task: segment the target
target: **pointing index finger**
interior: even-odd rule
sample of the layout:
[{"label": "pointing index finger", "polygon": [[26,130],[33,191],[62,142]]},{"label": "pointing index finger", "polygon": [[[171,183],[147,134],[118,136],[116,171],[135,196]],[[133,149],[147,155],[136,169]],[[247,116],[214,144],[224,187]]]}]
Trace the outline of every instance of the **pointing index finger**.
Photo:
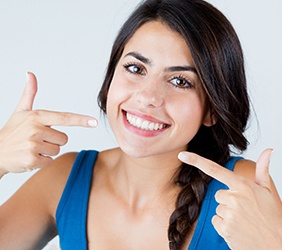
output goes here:
[{"label": "pointing index finger", "polygon": [[96,119],[90,116],[83,115],[67,112],[59,112],[43,110],[37,110],[36,113],[38,116],[38,122],[46,126],[74,126],[91,127],[95,127],[99,124],[98,123]]},{"label": "pointing index finger", "polygon": [[204,173],[221,182],[228,186],[230,189],[236,187],[238,187],[240,182],[239,182],[238,178],[239,178],[235,173],[223,167],[212,161],[202,157],[196,154],[188,152],[183,152],[179,153],[178,158],[182,161],[190,165],[192,165],[196,167],[200,170],[204,172]]}]

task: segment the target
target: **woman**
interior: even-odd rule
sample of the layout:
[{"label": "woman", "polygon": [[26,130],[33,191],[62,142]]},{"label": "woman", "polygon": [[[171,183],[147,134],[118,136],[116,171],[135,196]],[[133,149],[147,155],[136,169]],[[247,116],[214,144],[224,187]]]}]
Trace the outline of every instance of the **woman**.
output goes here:
[{"label": "woman", "polygon": [[[1,207],[0,214],[1,227],[0,231],[1,245],[4,249],[39,249],[58,233],[62,249],[187,249],[253,249],[278,248],[281,243],[281,201],[268,175],[267,169],[271,150],[265,150],[258,162],[255,171],[255,163],[236,157],[230,157],[230,145],[243,152],[247,146],[247,140],[243,135],[249,115],[249,102],[247,92],[243,58],[240,43],[230,23],[219,11],[204,1],[149,0],[142,3],[127,20],[121,29],[114,43],[105,79],[98,97],[100,108],[106,114],[120,147],[101,152],[91,151],[65,154],[53,162],[51,166],[40,171],[33,177],[8,201]],[[52,155],[58,153],[54,149],[65,141],[49,141],[52,149],[39,155]]]}]

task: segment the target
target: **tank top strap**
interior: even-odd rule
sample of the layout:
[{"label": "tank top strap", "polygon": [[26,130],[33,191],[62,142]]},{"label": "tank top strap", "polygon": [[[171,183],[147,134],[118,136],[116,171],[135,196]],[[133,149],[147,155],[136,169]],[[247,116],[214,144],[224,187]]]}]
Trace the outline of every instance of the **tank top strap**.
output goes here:
[{"label": "tank top strap", "polygon": [[98,152],[93,150],[84,150],[79,152],[75,160],[67,182],[57,208],[56,215],[56,222],[60,243],[61,249],[67,249],[80,250],[87,249],[87,234],[86,232],[88,203],[93,171]]}]

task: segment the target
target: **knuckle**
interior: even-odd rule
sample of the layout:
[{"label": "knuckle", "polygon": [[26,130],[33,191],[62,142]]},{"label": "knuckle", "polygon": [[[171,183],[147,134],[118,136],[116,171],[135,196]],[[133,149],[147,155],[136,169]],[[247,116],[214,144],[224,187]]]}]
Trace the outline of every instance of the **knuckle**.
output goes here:
[{"label": "knuckle", "polygon": [[25,122],[26,124],[26,133],[28,138],[33,138],[37,136],[41,133],[42,133],[42,129],[40,127],[39,119],[36,113],[30,113],[26,118]]},{"label": "knuckle", "polygon": [[230,239],[234,234],[233,230],[234,226],[236,229],[236,225],[233,224],[234,219],[233,219],[231,214],[229,213],[226,214],[226,215],[221,221],[218,226],[218,227],[220,230],[222,236],[226,239]]},{"label": "knuckle", "polygon": [[66,144],[67,144],[68,140],[68,138],[67,134],[63,133],[62,134],[62,146]]},{"label": "knuckle", "polygon": [[38,127],[37,126],[33,126],[29,128],[28,136],[29,140],[35,140],[35,138],[39,138],[41,133],[42,133]]},{"label": "knuckle", "polygon": [[226,239],[230,239],[228,238],[232,237],[232,232],[230,231],[232,231],[230,226],[228,222],[227,223],[225,219],[223,224],[222,222],[221,229],[221,230],[223,237]]},{"label": "knuckle", "polygon": [[228,225],[228,228],[232,228],[232,225],[233,227],[235,220],[236,222],[236,217],[235,212],[231,211],[228,211],[225,215],[226,224]]},{"label": "knuckle", "polygon": [[26,118],[30,121],[35,122],[36,120],[37,122],[40,116],[40,111],[36,110],[32,110],[34,111],[29,111],[29,113]]},{"label": "knuckle", "polygon": [[218,166],[217,166],[212,162],[208,162],[207,174],[211,176],[217,176],[219,171]]},{"label": "knuckle", "polygon": [[249,197],[254,195],[254,191],[252,187],[252,186],[249,185],[249,183],[246,183],[244,186],[244,192],[245,196]]},{"label": "knuckle", "polygon": [[54,146],[53,153],[52,155],[54,156],[59,154],[60,152],[60,146]]},{"label": "knuckle", "polygon": [[38,147],[37,143],[31,140],[29,141],[27,141],[26,144],[26,150],[28,151],[28,155],[34,155],[32,154],[37,153]]},{"label": "knuckle", "polygon": [[214,226],[217,231],[218,229],[220,224],[220,220],[218,215],[215,215],[213,216],[211,221],[213,226]]},{"label": "knuckle", "polygon": [[240,181],[242,187],[250,186],[249,185],[249,181],[245,178],[243,176],[239,176],[238,178]]},{"label": "knuckle", "polygon": [[248,195],[252,195],[254,191],[253,192],[253,187],[250,181],[242,176],[239,176],[239,181],[238,190],[242,190],[243,191],[242,194]]},{"label": "knuckle", "polygon": [[221,190],[223,189],[219,190],[215,193],[215,198],[219,200],[221,200],[222,196],[223,197],[225,190]]},{"label": "knuckle", "polygon": [[62,146],[66,144],[68,142],[68,138],[67,134],[63,133],[64,132],[59,132],[56,136],[56,141],[55,145],[56,143],[58,146]]},{"label": "knuckle", "polygon": [[23,164],[24,168],[28,171],[29,170],[31,170],[35,168],[36,165],[37,167],[38,157],[33,154],[28,154],[23,162]]},{"label": "knuckle", "polygon": [[192,153],[190,153],[189,156],[189,164],[195,166],[197,166],[198,162],[198,158],[196,154]]},{"label": "knuckle", "polygon": [[60,113],[60,119],[62,124],[69,124],[70,122],[70,115],[69,117],[68,113]]},{"label": "knuckle", "polygon": [[61,148],[58,146],[56,152],[56,154],[57,156],[60,152]]},{"label": "knuckle", "polygon": [[233,208],[234,209],[239,209],[241,205],[240,198],[239,196],[241,195],[236,192],[229,192],[228,197],[228,202]]},{"label": "knuckle", "polygon": [[216,213],[217,215],[221,215],[222,214],[222,210],[221,205],[218,205],[216,208]]}]

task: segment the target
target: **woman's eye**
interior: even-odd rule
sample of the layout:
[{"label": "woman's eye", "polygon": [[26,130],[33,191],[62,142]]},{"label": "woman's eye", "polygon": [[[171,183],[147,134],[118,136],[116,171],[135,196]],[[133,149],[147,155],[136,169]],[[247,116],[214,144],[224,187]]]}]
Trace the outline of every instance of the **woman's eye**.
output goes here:
[{"label": "woman's eye", "polygon": [[128,72],[135,74],[144,75],[144,69],[140,66],[133,64],[129,65],[126,65],[124,66]]},{"label": "woman's eye", "polygon": [[193,86],[190,81],[183,77],[175,77],[170,81],[175,87],[184,88],[192,88]]}]

